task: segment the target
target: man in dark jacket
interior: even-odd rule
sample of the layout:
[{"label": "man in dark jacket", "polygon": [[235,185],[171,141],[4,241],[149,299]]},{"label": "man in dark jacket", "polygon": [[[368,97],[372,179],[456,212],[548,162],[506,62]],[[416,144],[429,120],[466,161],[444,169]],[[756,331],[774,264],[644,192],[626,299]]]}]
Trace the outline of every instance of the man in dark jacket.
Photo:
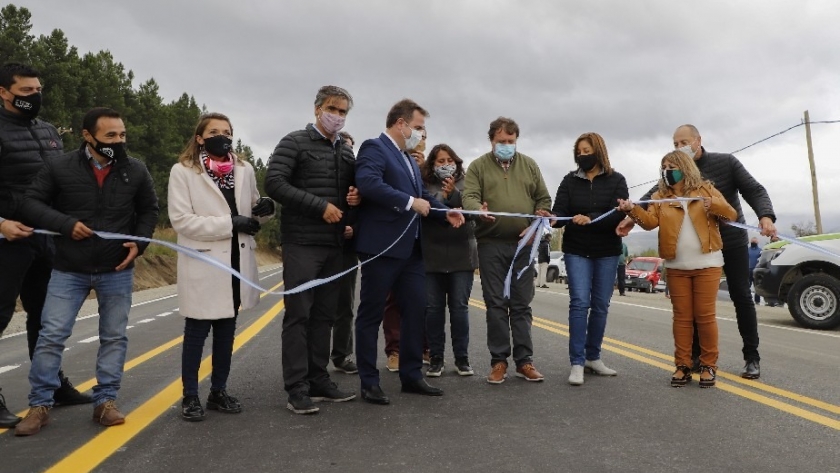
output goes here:
[{"label": "man in dark jacket", "polygon": [[[276,147],[270,160],[265,185],[266,193],[281,204],[281,220],[285,286],[290,289],[315,279],[328,277],[339,273],[343,266],[342,246],[346,243],[345,230],[350,223],[348,217],[349,206],[358,205],[358,193],[354,188],[354,158],[351,148],[344,145],[339,132],[352,105],[352,98],[346,90],[333,86],[325,86],[318,91],[314,105],[315,123],[285,136]],[[331,328],[336,318],[340,281],[335,281],[297,294],[284,296],[286,308],[282,333],[282,359],[284,383],[288,396],[287,408],[297,414],[311,414],[319,411],[312,401],[344,402],[354,399],[356,394],[341,391],[331,380],[327,368],[330,357]]]},{"label": "man in dark jacket", "polygon": [[[702,146],[700,132],[692,125],[683,125],[676,129],[673,138],[674,147],[693,157],[703,177],[712,182],[738,213],[738,222],[745,223],[739,195],[743,197],[758,216],[762,236],[772,236],[776,234],[774,209],[766,189],[748,172],[737,158],[730,154],[708,152]],[[749,262],[746,231],[729,225],[721,225],[720,230],[723,241],[724,273],[727,280],[730,297],[735,306],[738,329],[743,341],[743,353],[746,364],[740,375],[748,379],[760,378],[760,358],[758,350],[759,341],[755,306],[750,289]],[[631,219],[625,219],[616,229],[624,237],[634,225]],[[693,350],[695,361],[699,356],[699,343],[696,329]],[[648,200],[657,187],[653,187],[641,200]],[[699,361],[695,364],[699,370]]]},{"label": "man in dark jacket", "polygon": [[[31,233],[34,229],[21,222],[18,211],[26,190],[45,161],[63,155],[62,143],[58,133],[52,125],[36,118],[41,106],[41,85],[38,71],[28,66],[10,62],[0,68],[0,97],[4,103],[0,110],[0,230],[4,238],[0,240],[0,310],[0,335],[5,331],[13,315],[18,296],[27,315],[26,322],[27,339],[30,360],[34,351],[41,325],[41,315],[52,268],[54,250],[51,237]],[[54,393],[55,403],[64,405],[90,403],[93,398],[78,392],[60,371],[61,386]],[[7,410],[4,398],[0,394],[0,428],[14,427],[21,419]]]},{"label": "man in dark jacket", "polygon": [[151,238],[156,224],[159,210],[151,177],[142,161],[127,156],[125,148],[126,132],[120,114],[108,108],[94,108],[83,119],[83,144],[80,149],[47,161],[28,190],[22,208],[23,220],[38,228],[59,232],[61,237],[56,238],[56,256],[43,310],[42,327],[30,369],[30,411],[14,432],[19,436],[35,435],[49,421],[49,411],[53,404],[53,392],[60,386],[58,373],[66,341],[71,334],[79,310],[91,290],[95,290],[99,305],[99,347],[96,366],[97,385],[93,389],[93,419],[104,426],[120,425],[126,420],[115,404],[123,373],[127,347],[126,329],[132,297],[134,259],[142,254],[148,244],[99,237],[93,231],[125,234]]}]

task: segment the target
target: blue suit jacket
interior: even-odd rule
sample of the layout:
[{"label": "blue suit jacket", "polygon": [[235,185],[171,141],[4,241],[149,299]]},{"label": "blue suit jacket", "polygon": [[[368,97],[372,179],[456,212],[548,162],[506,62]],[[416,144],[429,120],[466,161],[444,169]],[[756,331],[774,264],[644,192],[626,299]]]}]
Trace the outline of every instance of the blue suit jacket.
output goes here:
[{"label": "blue suit jacket", "polygon": [[[423,184],[420,170],[413,158],[407,158],[415,177],[413,181],[406,164],[406,160],[388,136],[383,133],[377,138],[366,140],[359,149],[356,161],[356,185],[362,198],[362,202],[358,209],[356,232],[356,249],[358,253],[377,254],[383,251],[397,239],[409,223],[415,213],[412,209],[406,210],[409,197],[422,198],[430,202],[432,208],[448,209],[428,193]],[[384,255],[402,259],[408,259],[413,249],[415,238],[420,232],[421,218],[416,218],[400,241]],[[446,221],[445,213],[432,211],[430,217]]]}]

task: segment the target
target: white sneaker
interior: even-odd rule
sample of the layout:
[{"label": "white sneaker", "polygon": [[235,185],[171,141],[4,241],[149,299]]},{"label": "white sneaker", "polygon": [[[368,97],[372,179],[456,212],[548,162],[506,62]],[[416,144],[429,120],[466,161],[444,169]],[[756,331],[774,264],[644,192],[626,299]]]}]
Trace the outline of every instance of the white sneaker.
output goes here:
[{"label": "white sneaker", "polygon": [[582,385],[584,382],[584,367],[579,365],[572,365],[570,374],[568,380],[569,384],[576,386]]},{"label": "white sneaker", "polygon": [[603,376],[616,376],[618,372],[606,366],[601,359],[596,360],[586,360],[584,365],[585,371]]}]

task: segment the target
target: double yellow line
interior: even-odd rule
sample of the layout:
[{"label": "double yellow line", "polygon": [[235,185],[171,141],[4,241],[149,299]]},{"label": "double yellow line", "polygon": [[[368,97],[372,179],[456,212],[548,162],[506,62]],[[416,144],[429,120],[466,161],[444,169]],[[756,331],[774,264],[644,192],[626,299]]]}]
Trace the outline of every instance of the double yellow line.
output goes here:
[{"label": "double yellow line", "polygon": [[[840,420],[835,419],[767,396],[739,386],[743,386],[797,402],[832,414],[840,415],[840,406],[832,404],[756,381],[743,379],[739,376],[718,370],[718,377],[717,388],[736,395],[833,429],[840,430]],[[605,337],[602,349],[669,372],[674,371],[673,356],[611,338]],[[564,324],[538,317],[533,317],[533,325],[556,334],[569,337],[569,326]],[[486,310],[485,303],[471,298],[469,304],[477,308]]]}]

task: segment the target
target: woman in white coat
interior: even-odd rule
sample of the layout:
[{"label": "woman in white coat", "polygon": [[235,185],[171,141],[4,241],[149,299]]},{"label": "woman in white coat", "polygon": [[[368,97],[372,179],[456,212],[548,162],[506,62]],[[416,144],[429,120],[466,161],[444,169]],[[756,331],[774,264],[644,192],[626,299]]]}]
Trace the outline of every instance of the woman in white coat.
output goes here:
[{"label": "woman in white coat", "polygon": [[[260,198],[252,166],[232,153],[232,127],[226,115],[211,113],[201,116],[194,134],[171,171],[168,186],[168,210],[171,223],[178,236],[178,243],[206,254],[236,269],[253,282],[257,280],[254,234],[260,229],[260,223],[254,216],[265,222],[274,212],[274,202],[268,198]],[[226,384],[230,369],[234,336],[239,308],[247,309],[257,305],[260,293],[226,272],[179,253],[177,277],[180,314],[186,318],[182,356],[182,377],[183,387],[182,418],[189,421],[203,421],[205,414],[198,396],[198,372],[204,344],[211,328],[213,332],[211,389],[206,408],[228,413],[239,413],[242,409],[240,402],[226,392]]]}]

